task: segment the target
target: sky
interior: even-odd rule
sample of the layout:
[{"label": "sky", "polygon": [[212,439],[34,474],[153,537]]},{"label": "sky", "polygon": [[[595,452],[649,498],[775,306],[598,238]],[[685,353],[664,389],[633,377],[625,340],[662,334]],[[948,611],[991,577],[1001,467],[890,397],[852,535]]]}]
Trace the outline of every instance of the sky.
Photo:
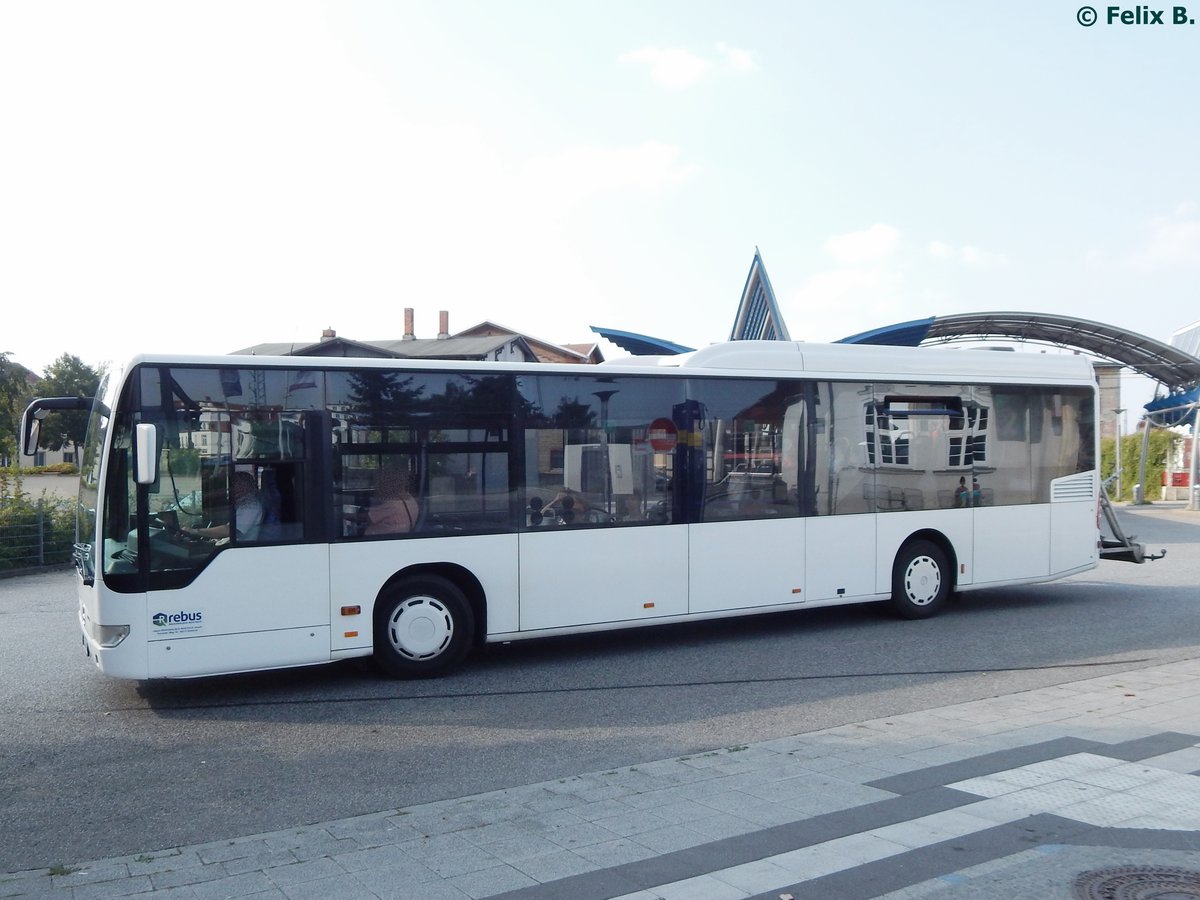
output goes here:
[{"label": "sky", "polygon": [[900,321],[974,311],[1032,311],[1080,316],[1164,340],[1200,315],[1200,25],[1136,25],[1079,23],[1078,0],[973,4],[957,2],[530,2],[506,0],[155,3],[0,3],[0,322],[0,350],[37,372],[66,351],[99,366],[143,352],[225,353],[266,341],[315,342],[326,327],[351,340],[394,339],[403,333],[403,308],[415,309],[417,337],[435,337],[440,309],[449,311],[452,333],[487,319],[552,342],[592,343],[591,325],[640,332],[696,347],[727,338],[756,246],[793,339],[824,342]]}]

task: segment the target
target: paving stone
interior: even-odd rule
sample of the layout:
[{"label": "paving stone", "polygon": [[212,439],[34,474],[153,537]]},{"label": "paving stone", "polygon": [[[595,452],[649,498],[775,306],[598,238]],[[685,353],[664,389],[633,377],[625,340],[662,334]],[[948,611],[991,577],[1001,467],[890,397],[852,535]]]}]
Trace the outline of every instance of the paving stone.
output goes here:
[{"label": "paving stone", "polygon": [[228,900],[228,898],[245,896],[261,891],[268,891],[276,887],[263,872],[256,871],[190,885],[198,900]]},{"label": "paving stone", "polygon": [[437,873],[415,861],[411,860],[403,864],[389,866],[383,865],[366,869],[356,870],[350,873],[349,880],[380,897],[418,895],[425,890],[425,886],[443,880]]},{"label": "paving stone", "polygon": [[177,869],[150,874],[150,879],[156,890],[160,890],[214,880],[242,872],[230,872],[228,867],[231,863],[213,863],[209,864]]},{"label": "paving stone", "polygon": [[314,881],[330,877],[340,877],[346,875],[346,870],[331,858],[325,857],[318,859],[267,868],[265,871],[268,877],[277,885],[283,887],[302,882]]},{"label": "paving stone", "polygon": [[362,900],[363,896],[361,888],[343,873],[339,875],[323,877],[312,880],[306,880],[284,885],[278,887],[288,900]]},{"label": "paving stone", "polygon": [[517,835],[480,845],[482,850],[496,859],[506,864],[516,863],[533,857],[560,852],[564,848],[543,835],[526,833],[522,835]]},{"label": "paving stone", "polygon": [[622,838],[580,848],[574,851],[577,855],[588,861],[596,868],[605,868],[624,865],[659,855],[657,851],[635,839]]},{"label": "paving stone", "polygon": [[71,895],[73,900],[103,900],[103,898],[117,898],[126,897],[136,894],[144,894],[154,889],[149,875],[138,875],[102,882],[93,882],[73,887]]},{"label": "paving stone", "polygon": [[578,854],[564,850],[554,853],[541,855],[512,863],[515,867],[537,882],[553,882],[572,876],[593,871],[597,867],[590,860]]},{"label": "paving stone", "polygon": [[447,882],[450,886],[473,898],[480,898],[535,885],[538,883],[519,870],[509,866],[498,866],[454,877]]}]

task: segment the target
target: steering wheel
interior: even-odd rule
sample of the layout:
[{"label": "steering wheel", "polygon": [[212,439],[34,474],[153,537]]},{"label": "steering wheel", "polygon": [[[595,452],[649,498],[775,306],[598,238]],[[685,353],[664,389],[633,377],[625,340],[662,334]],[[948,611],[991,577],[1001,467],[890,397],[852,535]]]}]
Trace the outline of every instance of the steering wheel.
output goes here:
[{"label": "steering wheel", "polygon": [[152,513],[149,517],[149,523],[152,528],[157,528],[172,534],[178,533],[182,531],[177,520],[173,521],[169,521],[163,517],[160,513]]}]

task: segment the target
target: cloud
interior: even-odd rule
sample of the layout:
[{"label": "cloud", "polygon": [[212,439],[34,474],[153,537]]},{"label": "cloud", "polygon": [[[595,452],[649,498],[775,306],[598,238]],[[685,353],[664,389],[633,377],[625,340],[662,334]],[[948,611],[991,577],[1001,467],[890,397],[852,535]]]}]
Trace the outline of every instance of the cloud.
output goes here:
[{"label": "cloud", "polygon": [[652,79],[661,86],[670,89],[680,89],[690,87],[700,81],[713,66],[712,62],[697,56],[685,50],[672,48],[645,47],[623,54],[620,58],[620,62],[645,64],[649,66]]},{"label": "cloud", "polygon": [[724,71],[742,73],[754,71],[758,68],[752,52],[723,43],[717,43],[715,59],[701,56],[684,49],[649,46],[626,52],[619,57],[620,62],[644,65],[648,66],[652,80],[664,88],[675,90],[689,88],[697,84],[714,71]]},{"label": "cloud", "polygon": [[832,255],[837,262],[843,265],[855,265],[885,258],[893,254],[897,246],[900,236],[899,230],[889,225],[878,223],[864,230],[831,237],[825,242],[824,249]]}]

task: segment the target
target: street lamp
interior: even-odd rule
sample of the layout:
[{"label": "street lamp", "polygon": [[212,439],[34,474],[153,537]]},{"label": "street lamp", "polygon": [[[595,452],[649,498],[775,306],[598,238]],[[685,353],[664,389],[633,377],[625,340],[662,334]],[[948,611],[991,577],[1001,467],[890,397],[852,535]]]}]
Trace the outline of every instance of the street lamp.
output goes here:
[{"label": "street lamp", "polygon": [[1116,408],[1111,411],[1116,415],[1116,445],[1115,460],[1116,498],[1119,502],[1121,495],[1121,441],[1123,429],[1122,424],[1122,415],[1126,410],[1123,408]]},{"label": "street lamp", "polygon": [[592,393],[601,400],[601,432],[600,437],[601,449],[604,471],[604,484],[605,516],[612,516],[612,480],[608,433],[608,419],[609,401],[620,390],[603,390]]}]

